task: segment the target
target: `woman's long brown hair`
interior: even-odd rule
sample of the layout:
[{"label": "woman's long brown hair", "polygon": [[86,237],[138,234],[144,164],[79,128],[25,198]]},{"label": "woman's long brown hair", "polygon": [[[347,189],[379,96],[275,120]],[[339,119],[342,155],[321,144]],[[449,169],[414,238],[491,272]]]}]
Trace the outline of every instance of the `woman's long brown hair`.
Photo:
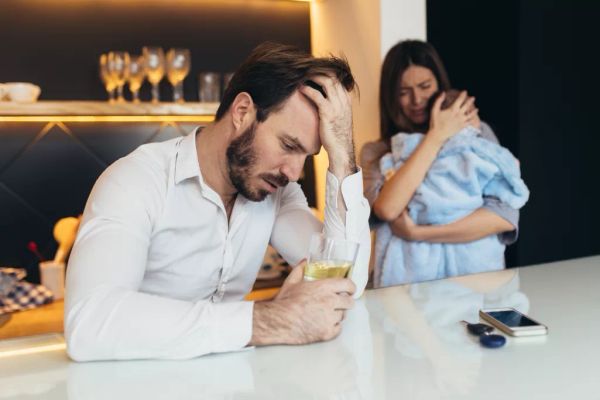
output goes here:
[{"label": "woman's long brown hair", "polygon": [[415,132],[424,131],[428,127],[415,126],[402,111],[399,105],[397,90],[399,80],[407,68],[413,65],[424,67],[432,71],[437,80],[440,91],[445,91],[451,88],[449,79],[445,68],[438,53],[431,44],[416,40],[401,41],[389,50],[383,62],[380,83],[380,125],[381,131],[380,136],[382,140],[389,144],[390,137],[399,132]]}]

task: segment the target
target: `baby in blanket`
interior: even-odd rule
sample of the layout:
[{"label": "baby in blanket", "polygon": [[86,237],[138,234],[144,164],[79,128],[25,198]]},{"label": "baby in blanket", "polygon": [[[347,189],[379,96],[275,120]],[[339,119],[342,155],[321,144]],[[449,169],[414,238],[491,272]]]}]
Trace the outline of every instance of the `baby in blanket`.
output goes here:
[{"label": "baby in blanket", "polygon": [[[409,215],[416,224],[423,225],[448,224],[466,216],[482,206],[484,196],[493,196],[516,210],[520,208],[528,201],[529,191],[521,178],[518,161],[508,150],[479,136],[480,131],[473,127],[466,127],[446,142],[408,205]],[[469,243],[436,243],[407,241],[393,235],[389,224],[384,224],[377,229],[375,252],[375,287],[437,279],[504,268],[504,246],[495,234]],[[400,168],[423,139],[424,135],[419,133],[399,133],[391,138],[391,151],[380,159],[380,171],[387,177]],[[457,97],[458,91],[448,91],[443,107],[448,108]]]}]

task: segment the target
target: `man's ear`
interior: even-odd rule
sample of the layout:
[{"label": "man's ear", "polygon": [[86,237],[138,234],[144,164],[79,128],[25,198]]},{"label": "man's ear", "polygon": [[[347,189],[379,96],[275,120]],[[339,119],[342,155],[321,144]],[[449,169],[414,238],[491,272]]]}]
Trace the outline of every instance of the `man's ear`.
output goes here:
[{"label": "man's ear", "polygon": [[240,128],[244,123],[244,118],[251,118],[256,112],[252,98],[249,93],[245,92],[240,92],[234,99],[230,107],[230,110],[233,124],[236,130]]}]

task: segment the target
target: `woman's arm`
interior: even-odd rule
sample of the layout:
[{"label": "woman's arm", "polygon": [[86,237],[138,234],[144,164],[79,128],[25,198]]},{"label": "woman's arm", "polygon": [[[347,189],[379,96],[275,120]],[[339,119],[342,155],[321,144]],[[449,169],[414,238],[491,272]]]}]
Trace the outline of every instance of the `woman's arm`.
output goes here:
[{"label": "woman's arm", "polygon": [[400,169],[384,184],[377,198],[373,204],[373,211],[381,219],[385,221],[393,221],[403,212],[413,196],[416,190],[423,180],[441,148],[446,140],[471,123],[473,118],[477,117],[478,110],[473,106],[474,98],[467,98],[466,92],[462,92],[453,105],[445,110],[441,110],[441,105],[445,97],[442,93],[432,107],[430,127],[423,140]]},{"label": "woman's arm", "polygon": [[462,243],[469,242],[483,238],[492,235],[514,230],[515,228],[510,222],[485,208],[479,208],[467,216],[451,223],[443,225],[416,225],[409,216],[407,212],[403,212],[400,217],[390,223],[391,228],[394,235],[406,240],[415,241],[423,241],[435,243]]},{"label": "woman's arm", "polygon": [[391,221],[398,217],[405,209],[412,198],[417,188],[421,184],[444,142],[436,137],[427,134],[422,141],[408,159],[406,163],[387,181],[383,185],[377,198],[373,204],[373,211],[379,218],[385,221]]}]

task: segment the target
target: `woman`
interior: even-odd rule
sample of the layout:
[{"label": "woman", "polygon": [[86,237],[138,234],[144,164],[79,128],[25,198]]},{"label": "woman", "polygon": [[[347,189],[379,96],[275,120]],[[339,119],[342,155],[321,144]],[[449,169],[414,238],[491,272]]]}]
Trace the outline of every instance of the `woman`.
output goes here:
[{"label": "woman", "polygon": [[[480,136],[495,143],[499,143],[489,126],[479,120],[478,111],[474,104],[475,99],[462,92],[456,101],[457,106],[441,110],[444,94],[437,98],[430,112],[427,105],[437,92],[449,90],[450,84],[446,71],[435,49],[428,43],[412,40],[399,43],[388,52],[383,64],[380,85],[380,107],[381,141],[366,144],[360,157],[365,181],[365,193],[371,204],[376,217],[388,223],[394,235],[405,240],[435,243],[467,243],[496,234],[503,245],[512,243],[517,239],[519,212],[493,197],[484,198],[483,206],[465,217],[450,223],[441,225],[418,225],[410,218],[407,207],[415,192],[426,176],[428,171],[445,142],[458,132],[470,125],[481,129]],[[419,132],[425,134],[424,138],[401,168],[386,180],[379,169],[380,158],[390,150],[390,138],[398,132]],[[375,276],[375,286],[381,284]]]}]

